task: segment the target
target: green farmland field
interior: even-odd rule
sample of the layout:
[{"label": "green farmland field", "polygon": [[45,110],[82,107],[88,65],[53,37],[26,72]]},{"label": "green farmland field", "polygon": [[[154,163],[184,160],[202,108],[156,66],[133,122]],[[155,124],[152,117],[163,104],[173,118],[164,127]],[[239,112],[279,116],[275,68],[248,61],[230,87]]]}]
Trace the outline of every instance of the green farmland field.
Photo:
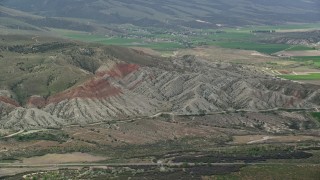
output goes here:
[{"label": "green farmland field", "polygon": [[291,80],[320,80],[320,73],[309,73],[311,74],[303,75],[281,75],[280,77]]},{"label": "green farmland field", "polygon": [[260,165],[258,166],[249,166],[242,168],[240,172],[233,173],[228,175],[220,175],[214,176],[213,180],[214,179],[223,180],[232,179],[236,180],[241,179],[296,179],[318,179],[320,176],[319,165],[264,165]]},{"label": "green farmland field", "polygon": [[292,60],[299,62],[304,62],[302,63],[310,64],[317,68],[320,68],[320,56],[304,56],[300,57],[294,57]]},{"label": "green farmland field", "polygon": [[284,25],[266,26],[255,26],[245,27],[237,29],[232,28],[228,29],[226,29],[226,31],[231,32],[249,32],[253,30],[277,30],[275,31],[284,30],[288,30],[305,29],[319,29],[320,27],[320,23],[313,23],[309,24],[288,24]]},{"label": "green farmland field", "polygon": [[247,40],[251,38],[252,38],[256,37],[251,33],[243,32],[228,32],[224,33],[217,33],[209,36],[209,38],[212,38],[218,40]]},{"label": "green farmland field", "polygon": [[306,46],[294,46],[290,48],[285,51],[301,51],[310,50],[314,50],[314,48]]},{"label": "green farmland field", "polygon": [[[255,34],[250,32],[253,30],[269,30],[303,28],[313,28],[318,26],[316,25],[305,25],[270,26],[264,26],[237,28],[226,28],[219,31],[215,29],[205,30],[194,30],[192,34],[187,35],[179,32],[168,32],[164,29],[151,29],[149,33],[139,31],[139,29],[131,28],[127,28],[128,36],[124,37],[110,37],[102,35],[93,35],[88,33],[76,31],[71,31],[56,29],[51,30],[65,37],[76,40],[87,42],[99,43],[107,45],[114,45],[130,47],[141,47],[150,48],[159,51],[173,51],[184,48],[206,45],[216,46],[224,48],[234,49],[251,50],[266,54],[272,54],[284,50],[293,51],[312,50],[314,48],[300,45],[295,46],[284,44],[277,44],[261,43],[261,34]],[[266,35],[272,37],[271,33]]]},{"label": "green farmland field", "polygon": [[174,50],[182,48],[184,48],[183,46],[177,43],[173,42],[160,42],[158,43],[151,43],[146,45],[146,47],[156,50],[163,51],[170,50]]},{"label": "green farmland field", "polygon": [[252,42],[217,42],[213,44],[224,48],[237,49],[250,50],[254,50],[263,53],[268,54],[272,54],[286,49],[290,47],[290,45],[280,44],[264,44]]},{"label": "green farmland field", "polygon": [[130,45],[133,43],[140,43],[143,41],[140,39],[136,39],[118,38],[110,38],[98,35],[80,34],[67,34],[66,37],[77,40],[81,41],[90,42],[95,42],[108,45]]},{"label": "green farmland field", "polygon": [[170,51],[182,48],[184,48],[185,47],[180,44],[175,42],[146,42],[142,39],[124,38],[117,37],[113,38],[111,38],[99,35],[92,35],[86,34],[75,33],[71,34],[65,34],[64,36],[71,39],[87,42],[104,44],[105,45],[114,45],[130,47],[136,46],[137,47],[144,47],[149,48],[160,51]]}]

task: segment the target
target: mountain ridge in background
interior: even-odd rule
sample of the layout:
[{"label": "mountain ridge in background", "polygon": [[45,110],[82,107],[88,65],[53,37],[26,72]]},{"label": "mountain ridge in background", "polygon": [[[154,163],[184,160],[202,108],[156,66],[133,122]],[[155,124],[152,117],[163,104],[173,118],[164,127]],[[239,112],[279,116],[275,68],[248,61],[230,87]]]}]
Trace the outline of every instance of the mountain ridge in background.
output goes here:
[{"label": "mountain ridge in background", "polygon": [[10,8],[26,12],[48,18],[56,17],[81,19],[86,22],[93,20],[98,23],[109,24],[125,24],[127,23],[140,26],[151,26],[178,27],[182,26],[189,27],[217,27],[216,24],[222,24],[228,26],[259,25],[270,24],[318,22],[320,15],[320,2],[316,0],[304,1],[306,0],[295,0],[297,1],[283,0],[279,1],[273,0],[269,1],[263,0],[226,0],[211,1],[205,0],[167,0],[163,1],[157,0],[122,0],[118,1],[108,0],[99,0],[87,1],[81,0],[77,1],[71,0],[57,0],[53,1],[43,0],[2,0],[1,5]]}]

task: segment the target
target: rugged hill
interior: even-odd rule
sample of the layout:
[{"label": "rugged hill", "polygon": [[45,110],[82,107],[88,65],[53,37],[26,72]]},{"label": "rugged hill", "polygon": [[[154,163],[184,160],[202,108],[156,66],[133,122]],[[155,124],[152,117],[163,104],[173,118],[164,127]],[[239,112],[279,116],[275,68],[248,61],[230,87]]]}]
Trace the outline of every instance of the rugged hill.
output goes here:
[{"label": "rugged hill", "polygon": [[[1,44],[0,58],[1,76],[0,86],[1,90],[0,95],[0,128],[30,128],[53,127],[71,124],[83,124],[145,116],[151,116],[160,112],[168,112],[176,114],[195,115],[217,112],[240,110],[263,110],[277,108],[311,108],[319,106],[319,86],[303,85],[289,81],[280,80],[266,74],[253,67],[226,63],[210,62],[190,56],[186,56],[179,58],[164,58],[152,56],[136,50],[110,46],[88,45],[63,41],[47,42],[39,38],[28,45],[15,44],[9,45],[5,43]],[[17,43],[32,39],[32,37],[15,37],[2,36],[3,40],[15,38]]]},{"label": "rugged hill", "polygon": [[[170,26],[213,27],[217,24],[233,25],[270,24],[274,24],[288,22],[314,22],[319,20],[320,14],[319,10],[320,4],[318,0],[297,0],[293,1],[289,0],[219,0],[212,1],[208,0],[121,0],[114,1],[112,0],[93,0],[89,1],[81,0],[57,0],[53,1],[49,0],[2,0],[1,3],[4,6],[38,15],[45,17],[64,17],[81,19],[86,23],[93,20],[106,24],[114,23],[119,24],[129,23],[142,26]],[[57,23],[53,21],[47,24]]]},{"label": "rugged hill", "polygon": [[283,44],[300,45],[315,46],[319,44],[320,40],[320,31],[318,30],[312,30],[314,31],[300,32],[292,32],[282,33],[278,33],[272,37],[265,38],[262,42],[273,43]]}]

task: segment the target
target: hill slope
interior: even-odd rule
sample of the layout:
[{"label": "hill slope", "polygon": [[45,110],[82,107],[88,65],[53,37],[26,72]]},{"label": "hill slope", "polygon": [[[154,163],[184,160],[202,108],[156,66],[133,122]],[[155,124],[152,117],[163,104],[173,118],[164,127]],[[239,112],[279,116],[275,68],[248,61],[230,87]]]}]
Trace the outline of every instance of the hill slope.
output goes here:
[{"label": "hill slope", "polygon": [[10,8],[5,7],[0,5],[0,28],[6,29],[17,30],[22,30],[38,32],[43,31],[48,31],[47,27],[52,28],[60,28],[65,29],[85,31],[89,31],[91,32],[100,27],[96,24],[88,25],[85,23],[70,19],[50,17],[46,17],[42,16],[34,15],[31,13],[21,11]]},{"label": "hill slope", "polygon": [[[210,62],[191,56],[186,56],[179,58],[164,58],[151,56],[140,51],[111,46],[90,45],[75,43],[53,39],[49,43],[48,38],[31,39],[32,37],[5,36],[1,38],[15,44],[8,45],[5,41],[0,47],[1,58],[0,63],[1,71],[0,88],[0,128],[33,128],[54,127],[71,124],[83,124],[146,116],[151,116],[160,112],[169,112],[186,115],[190,114],[195,115],[216,112],[240,110],[248,110],[252,111],[279,108],[311,108],[319,106],[319,86],[307,85],[302,85],[288,81],[280,80],[265,74],[252,67],[238,65],[226,63]],[[24,41],[29,42],[22,45],[17,43]]]},{"label": "hill slope", "polygon": [[80,0],[57,0],[53,1],[47,0],[3,0],[1,5],[16,9],[47,17],[64,17],[95,20],[104,24],[113,23],[119,24],[130,23],[142,26],[180,26],[202,27],[207,26],[211,27],[217,24],[235,25],[268,24],[274,24],[288,22],[314,22],[319,20],[320,14],[319,10],[320,6],[320,2],[316,0],[297,0],[293,1],[289,0],[220,0],[213,1],[205,0],[122,0],[115,1],[111,0],[94,0],[90,1]]}]

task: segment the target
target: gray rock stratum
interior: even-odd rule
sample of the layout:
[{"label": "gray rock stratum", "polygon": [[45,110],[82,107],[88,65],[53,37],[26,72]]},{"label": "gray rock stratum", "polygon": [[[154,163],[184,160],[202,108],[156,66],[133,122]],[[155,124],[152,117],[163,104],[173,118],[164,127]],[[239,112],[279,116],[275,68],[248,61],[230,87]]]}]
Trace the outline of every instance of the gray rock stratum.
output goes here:
[{"label": "gray rock stratum", "polygon": [[174,114],[194,115],[225,111],[243,110],[252,111],[280,108],[311,108],[318,107],[320,98],[319,86],[304,84],[278,79],[264,73],[253,67],[226,63],[210,62],[190,56],[168,60],[164,63],[158,62],[156,66],[142,64],[124,61],[108,62],[100,66],[93,77],[89,78],[86,82],[51,96],[45,99],[34,95],[27,105],[22,107],[6,95],[0,96],[0,128],[31,129],[50,127],[58,127],[73,124],[84,124],[115,120],[127,119],[146,116],[151,116],[160,112],[170,112]]}]

